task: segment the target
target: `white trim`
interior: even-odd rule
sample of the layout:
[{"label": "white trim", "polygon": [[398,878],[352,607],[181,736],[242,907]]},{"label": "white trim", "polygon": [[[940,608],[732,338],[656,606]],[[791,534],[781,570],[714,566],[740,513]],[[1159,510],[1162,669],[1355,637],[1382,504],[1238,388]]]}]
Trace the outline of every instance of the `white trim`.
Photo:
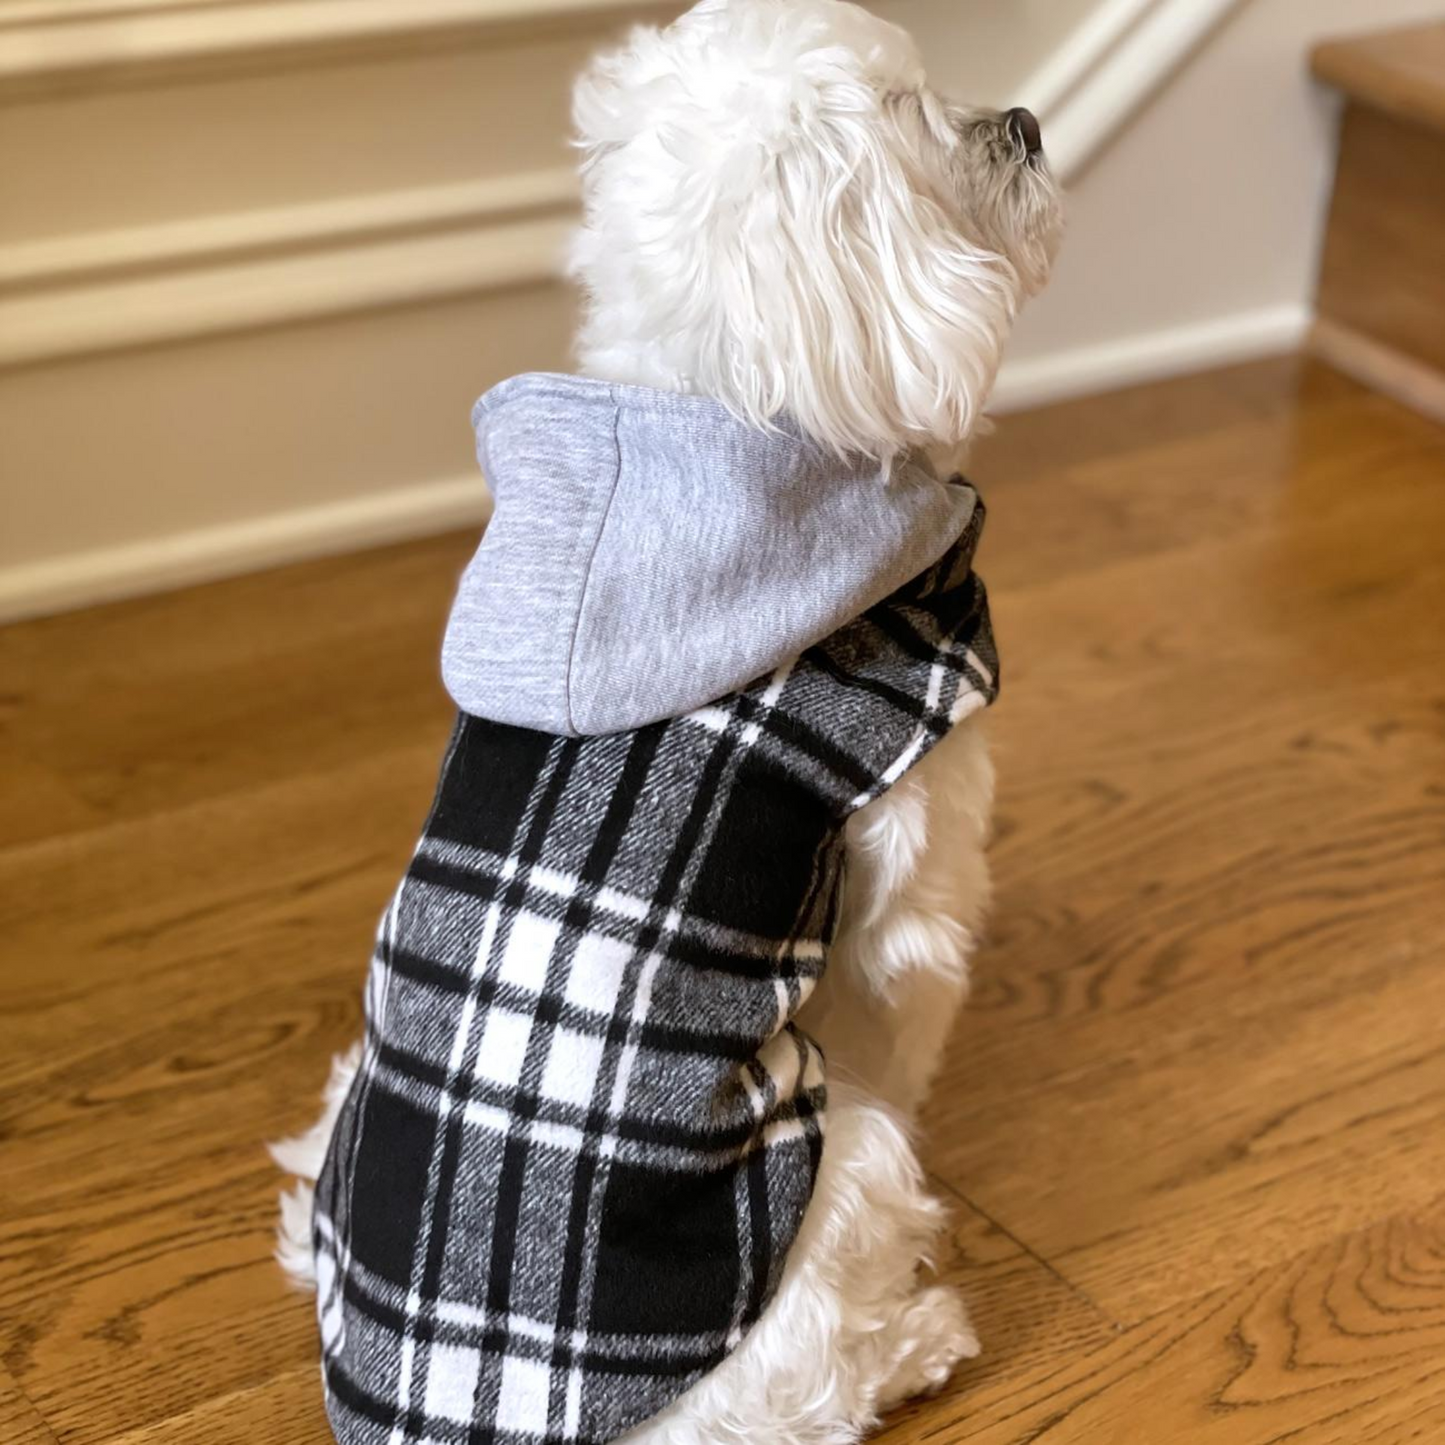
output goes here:
[{"label": "white trim", "polygon": [[490,513],[490,499],[480,477],[472,476],[395,487],[384,492],[133,543],[78,552],[39,562],[0,570],[0,623],[171,589],[317,557],[392,543],[464,527],[480,527]]},{"label": "white trim", "polygon": [[51,289],[64,285],[141,272],[162,272],[308,248],[341,247],[388,236],[498,221],[509,217],[574,208],[578,195],[578,179],[572,167],[562,166],[472,180],[208,215],[111,230],[64,235],[0,246],[0,294],[29,287]]},{"label": "white trim", "polygon": [[1056,116],[1062,105],[1111,55],[1145,15],[1159,4],[1161,0],[1101,0],[1064,39],[1019,88],[1019,103],[1029,106],[1042,121]]},{"label": "white trim", "polygon": [[0,100],[70,87],[171,79],[205,70],[251,65],[263,58],[269,66],[283,59],[380,50],[388,55],[498,28],[529,29],[609,21],[634,13],[664,9],[659,0],[236,0],[187,6],[163,0],[124,5],[99,4],[84,7],[78,16],[69,0],[30,0],[14,16],[0,9]]},{"label": "white trim", "polygon": [[[0,248],[0,368],[430,300],[508,286],[543,284],[558,277],[578,184],[568,167],[557,167],[512,176],[181,221]],[[1070,35],[1023,89],[1044,118],[1050,155],[1066,179],[1090,159],[1132,111],[1239,0],[1109,0]],[[165,0],[151,0],[125,24],[230,24],[245,16],[284,28],[320,5],[334,34],[371,24],[428,26],[465,12],[474,19],[607,12],[628,7],[596,0],[433,0],[377,11],[370,0],[244,0],[172,13]],[[8,49],[34,26],[0,24]],[[148,53],[141,39],[133,54]]]},{"label": "white trim", "polygon": [[560,275],[576,190],[573,172],[560,168],[502,178],[243,213],[0,248],[0,368],[425,301],[465,293],[553,281]]},{"label": "white trim", "polygon": [[1012,412],[1071,398],[1296,350],[1304,342],[1311,315],[1305,305],[1287,304],[1124,338],[1004,364],[989,408],[996,413]]},{"label": "white trim", "polygon": [[1065,182],[1075,177],[1149,98],[1239,4],[1242,0],[1109,0],[1075,30],[1019,90],[1022,100],[1036,109],[1044,127],[1046,148],[1053,168]]},{"label": "white trim", "polygon": [[4,0],[0,5],[0,36],[8,29],[37,25],[45,25],[58,20],[74,23],[118,15],[149,14],[170,9],[194,9],[206,6],[236,5],[237,0]]}]

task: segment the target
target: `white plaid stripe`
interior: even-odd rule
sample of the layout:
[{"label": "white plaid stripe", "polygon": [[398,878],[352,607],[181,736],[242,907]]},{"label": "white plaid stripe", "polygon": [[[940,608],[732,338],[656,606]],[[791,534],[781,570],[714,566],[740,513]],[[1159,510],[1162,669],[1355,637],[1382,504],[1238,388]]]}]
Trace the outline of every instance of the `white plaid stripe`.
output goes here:
[{"label": "white plaid stripe", "polygon": [[[427,1199],[434,1201],[443,1157],[439,1142],[445,1130],[452,1124],[459,1104],[454,1087],[464,1067],[479,1010],[474,990],[467,993],[453,1037],[447,1067],[449,1086],[439,1100],[437,1136],[438,1144],[433,1148],[428,1178]],[[398,1422],[391,1432],[391,1445],[406,1445],[409,1432],[402,1429],[402,1421],[410,1409],[416,1354],[414,1328],[423,1298],[414,1272],[412,1288],[407,1295],[407,1325],[403,1343],[397,1391]],[[484,973],[499,927],[506,921],[500,907],[496,905],[489,907],[472,968],[473,983]],[[430,1207],[422,1212],[422,1227],[414,1257],[414,1271],[426,1258],[435,1213]],[[516,856],[507,856],[498,875],[503,888],[513,879],[520,863]],[[545,776],[549,779],[559,763],[560,747],[554,743],[549,754],[549,769]],[[523,822],[531,822],[530,810]]]},{"label": "white plaid stripe", "polygon": [[[762,959],[778,958],[821,962],[826,948],[820,939],[771,940],[728,925],[708,921],[706,932],[732,952],[747,953]],[[618,926],[646,921],[652,905],[646,900],[611,886],[598,890],[590,908],[595,921],[604,923],[613,919]],[[454,859],[460,866],[500,877],[507,861],[489,850],[469,848],[452,843],[439,847],[424,838],[416,853],[419,858]],[[546,899],[564,903],[575,895],[581,880],[560,869],[533,868],[527,879],[527,897],[531,908],[539,908]],[[672,930],[685,930],[696,927],[696,922],[675,910],[666,922]]]}]

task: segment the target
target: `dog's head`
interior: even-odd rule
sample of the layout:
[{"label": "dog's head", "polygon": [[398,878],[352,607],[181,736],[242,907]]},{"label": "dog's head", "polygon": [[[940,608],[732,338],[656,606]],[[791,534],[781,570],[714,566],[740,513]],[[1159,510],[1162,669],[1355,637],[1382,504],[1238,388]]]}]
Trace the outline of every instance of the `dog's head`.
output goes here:
[{"label": "dog's head", "polygon": [[1017,308],[1048,279],[1062,214],[1032,115],[953,104],[929,88],[914,44],[903,31],[842,0],[704,0],[667,29],[638,29],[623,49],[599,58],[577,84],[574,109],[584,173],[585,220],[572,258],[589,303],[580,343],[584,365],[596,374],[707,393],[756,425],[789,411],[809,435],[834,448],[884,456],[909,446],[960,443],[973,431]]}]

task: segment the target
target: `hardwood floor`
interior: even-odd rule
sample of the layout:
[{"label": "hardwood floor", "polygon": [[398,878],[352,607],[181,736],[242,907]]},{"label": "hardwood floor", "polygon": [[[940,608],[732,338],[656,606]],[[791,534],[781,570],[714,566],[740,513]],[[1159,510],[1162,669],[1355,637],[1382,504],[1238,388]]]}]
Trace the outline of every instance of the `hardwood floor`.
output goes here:
[{"label": "hardwood floor", "polygon": [[[1001,781],[993,935],[926,1124],[928,1168],[957,1211],[947,1272],[968,1289],[986,1349],[943,1396],[902,1412],[887,1442],[1396,1445],[1445,1439],[1445,430],[1316,365],[1284,359],[1009,418],[973,468],[992,505],[982,556],[1007,672],[995,730]],[[0,631],[0,1440],[36,1445],[316,1445],[325,1440],[310,1301],[287,1291],[269,1255],[277,1186],[260,1142],[309,1122],[329,1054],[355,1035],[370,934],[425,812],[449,718],[434,662],[449,591],[474,539],[451,536]]]}]

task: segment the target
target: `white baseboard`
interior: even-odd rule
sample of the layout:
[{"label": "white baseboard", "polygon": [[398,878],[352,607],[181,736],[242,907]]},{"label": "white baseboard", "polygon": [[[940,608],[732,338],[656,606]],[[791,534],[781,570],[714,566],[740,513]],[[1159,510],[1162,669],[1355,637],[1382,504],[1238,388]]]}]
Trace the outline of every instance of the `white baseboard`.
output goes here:
[{"label": "white baseboard", "polygon": [[86,551],[0,570],[0,623],[168,590],[317,557],[393,543],[468,526],[480,528],[490,513],[490,498],[479,475],[404,486],[376,494],[124,545]]},{"label": "white baseboard", "polygon": [[1286,352],[1301,346],[1311,320],[1306,306],[1290,304],[1248,312],[1008,363],[1002,369],[990,407],[997,413],[1012,412],[1080,396]]}]

